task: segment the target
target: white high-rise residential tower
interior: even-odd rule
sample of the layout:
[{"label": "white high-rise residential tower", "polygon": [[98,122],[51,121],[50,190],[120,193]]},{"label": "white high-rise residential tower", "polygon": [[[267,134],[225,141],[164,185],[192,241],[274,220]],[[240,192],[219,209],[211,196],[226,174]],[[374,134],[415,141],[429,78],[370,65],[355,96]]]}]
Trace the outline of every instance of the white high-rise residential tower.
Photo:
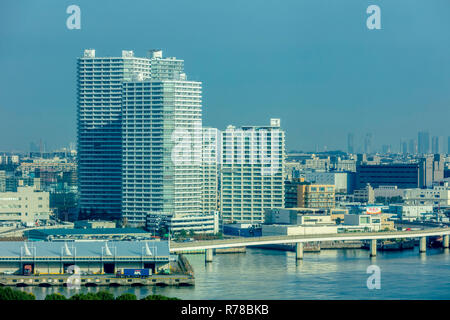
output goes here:
[{"label": "white high-rise residential tower", "polygon": [[134,74],[138,73],[144,76],[150,76],[150,68],[149,59],[135,58],[132,51],[123,51],[121,57],[96,57],[95,50],[85,50],[83,57],[78,59],[78,108],[77,112],[78,158],[79,204],[80,209],[89,213],[109,219],[119,218],[121,214],[121,187],[122,139],[121,135],[122,83],[132,78]]},{"label": "white high-rise residential tower", "polygon": [[147,213],[182,214],[202,214],[202,131],[201,122],[202,86],[200,82],[175,80],[150,80],[124,82],[123,91],[123,162],[122,166],[123,176],[123,215],[132,224],[144,224]]},{"label": "white high-rise residential tower", "polygon": [[270,126],[247,126],[239,128],[230,125],[222,134],[221,163],[221,186],[220,205],[223,222],[235,222],[258,223],[264,222],[264,208],[284,207],[284,183],[283,179],[285,160],[285,133],[280,127],[280,119],[271,119]]},{"label": "white high-rise residential tower", "polygon": [[[122,130],[123,92],[123,87],[125,83],[147,79],[160,80],[181,80],[186,78],[184,71],[184,61],[173,58],[162,58],[162,50],[151,50],[148,58],[142,58],[134,57],[133,51],[122,51],[122,57],[96,57],[95,50],[90,49],[84,51],[83,57],[79,58],[77,67],[78,77],[77,133],[78,137],[78,175],[80,199],[79,204],[80,209],[97,217],[108,219],[118,219],[122,214],[122,172],[128,169],[122,169],[122,162],[128,165],[122,152],[123,142]],[[154,99],[159,99],[169,106],[171,100],[183,99],[175,96],[180,94],[178,90],[167,89],[172,86],[168,82]],[[141,119],[135,119],[136,131],[141,129],[140,123]],[[129,132],[135,129],[127,129],[128,142],[130,138]],[[135,99],[140,102],[140,96],[138,91]],[[174,117],[170,110],[167,117]],[[131,127],[131,119],[127,124],[127,128]],[[178,122],[188,120],[177,119]],[[128,120],[132,115],[128,114]],[[151,132],[156,131],[152,127]]]},{"label": "white high-rise residential tower", "polygon": [[203,128],[202,157],[202,170],[203,174],[202,191],[202,203],[203,213],[207,214],[218,210],[218,173],[219,155],[221,137],[218,129],[214,128]]}]

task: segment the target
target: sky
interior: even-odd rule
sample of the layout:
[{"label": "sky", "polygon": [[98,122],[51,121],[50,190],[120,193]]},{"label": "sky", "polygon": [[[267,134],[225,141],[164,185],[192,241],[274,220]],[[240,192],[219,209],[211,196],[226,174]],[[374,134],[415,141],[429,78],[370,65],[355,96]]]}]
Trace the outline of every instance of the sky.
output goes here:
[{"label": "sky", "polygon": [[[214,0],[153,0],[149,1],[75,0],[1,0],[0,5],[0,151],[28,151],[30,142],[45,141],[49,150],[76,142],[76,60],[86,48],[96,49],[97,56],[120,56],[122,50],[134,50],[136,56],[145,56],[148,49],[162,48],[165,56],[173,56],[185,60],[185,69],[189,79],[203,82],[203,124],[225,130],[227,125],[267,125],[270,118],[281,118],[281,124],[286,133],[288,150],[316,151],[346,149],[347,133],[354,133],[357,147],[362,144],[365,133],[372,133],[374,148],[390,143],[396,151],[401,139],[417,138],[417,131],[428,130],[431,136],[442,136],[445,140],[450,133],[450,0]],[[69,30],[66,25],[68,5],[78,5],[81,10],[81,30]],[[381,10],[381,30],[369,30],[366,25],[368,5],[378,5]]]}]

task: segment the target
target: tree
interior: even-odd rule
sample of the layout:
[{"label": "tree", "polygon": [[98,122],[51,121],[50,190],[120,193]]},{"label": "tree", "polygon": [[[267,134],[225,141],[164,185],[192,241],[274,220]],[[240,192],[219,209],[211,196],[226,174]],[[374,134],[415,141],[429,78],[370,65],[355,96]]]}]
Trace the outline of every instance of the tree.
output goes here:
[{"label": "tree", "polygon": [[116,300],[137,300],[137,299],[136,295],[135,295],[131,293],[125,293],[121,295],[116,298]]},{"label": "tree", "polygon": [[181,238],[185,238],[187,235],[187,234],[186,230],[182,229],[180,232],[180,236]]},{"label": "tree", "polygon": [[78,293],[80,294],[76,294],[69,298],[71,299],[68,300],[100,300],[99,296],[97,294],[93,293],[88,293],[86,294],[82,293]]},{"label": "tree", "polygon": [[112,293],[105,291],[101,291],[96,294],[99,299],[102,300],[114,300],[114,295]]},{"label": "tree", "polygon": [[180,300],[179,298],[163,296],[164,295],[149,295],[145,297],[140,300]]},{"label": "tree", "polygon": [[158,234],[160,237],[164,237],[165,235],[166,233],[167,235],[167,229],[164,227],[160,227],[158,230]]},{"label": "tree", "polygon": [[340,225],[342,223],[342,219],[339,217],[337,218],[336,219],[336,225]]},{"label": "tree", "polygon": [[63,295],[59,293],[51,293],[53,294],[48,294],[45,298],[44,300],[67,300],[67,298]]},{"label": "tree", "polygon": [[3,288],[0,287],[0,300],[35,300],[35,296],[33,294],[25,292],[20,291],[9,287]]}]

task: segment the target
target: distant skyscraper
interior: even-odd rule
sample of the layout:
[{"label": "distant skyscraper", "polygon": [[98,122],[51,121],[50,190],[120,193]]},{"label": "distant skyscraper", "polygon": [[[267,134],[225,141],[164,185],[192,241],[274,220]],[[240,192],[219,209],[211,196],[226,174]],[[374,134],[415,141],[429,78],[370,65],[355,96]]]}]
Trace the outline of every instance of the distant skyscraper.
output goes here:
[{"label": "distant skyscraper", "polygon": [[403,154],[407,154],[408,152],[408,145],[406,141],[402,140],[401,139],[400,146],[400,153]]},{"label": "distant skyscraper", "polygon": [[450,136],[448,136],[448,145],[447,154],[449,154],[450,156]]},{"label": "distant skyscraper", "polygon": [[355,152],[354,145],[354,135],[353,133],[349,133],[347,139],[347,152],[351,154],[353,154]]},{"label": "distant skyscraper", "polygon": [[418,153],[421,154],[426,154],[430,153],[430,140],[429,133],[427,132],[419,132],[418,135]]},{"label": "distant skyscraper", "polygon": [[371,133],[367,133],[365,136],[364,141],[364,153],[369,154],[372,152],[372,135]]},{"label": "distant skyscraper", "polygon": [[433,136],[432,139],[432,153],[435,154],[444,153],[444,151],[442,145],[442,138],[437,136]]},{"label": "distant skyscraper", "polygon": [[271,126],[249,126],[238,128],[230,126],[222,133],[221,176],[221,211],[224,222],[236,222],[259,223],[264,222],[264,208],[284,207],[284,185],[285,133],[280,129],[280,119],[271,119]]},{"label": "distant skyscraper", "polygon": [[412,140],[409,140],[408,149],[408,153],[413,154],[417,154],[417,144],[415,140],[414,139],[410,139]]},{"label": "distant skyscraper", "polygon": [[40,152],[39,147],[35,142],[30,142],[30,152],[34,153],[35,152]]},{"label": "distant skyscraper", "polygon": [[391,153],[391,145],[382,145],[382,152],[383,154],[387,154]]}]

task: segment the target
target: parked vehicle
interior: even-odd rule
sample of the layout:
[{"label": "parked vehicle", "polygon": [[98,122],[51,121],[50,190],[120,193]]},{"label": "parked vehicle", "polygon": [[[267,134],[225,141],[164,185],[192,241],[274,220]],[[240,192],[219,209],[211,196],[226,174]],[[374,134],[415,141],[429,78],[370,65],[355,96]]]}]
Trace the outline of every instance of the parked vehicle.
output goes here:
[{"label": "parked vehicle", "polygon": [[32,273],[32,265],[24,265],[23,272],[24,270],[24,275],[31,275]]},{"label": "parked vehicle", "polygon": [[125,278],[143,278],[148,277],[152,275],[152,270],[150,269],[125,269],[121,270],[118,270],[116,274],[116,277]]},{"label": "parked vehicle", "polygon": [[2,273],[5,275],[11,275],[15,273],[13,270],[6,270]]}]

